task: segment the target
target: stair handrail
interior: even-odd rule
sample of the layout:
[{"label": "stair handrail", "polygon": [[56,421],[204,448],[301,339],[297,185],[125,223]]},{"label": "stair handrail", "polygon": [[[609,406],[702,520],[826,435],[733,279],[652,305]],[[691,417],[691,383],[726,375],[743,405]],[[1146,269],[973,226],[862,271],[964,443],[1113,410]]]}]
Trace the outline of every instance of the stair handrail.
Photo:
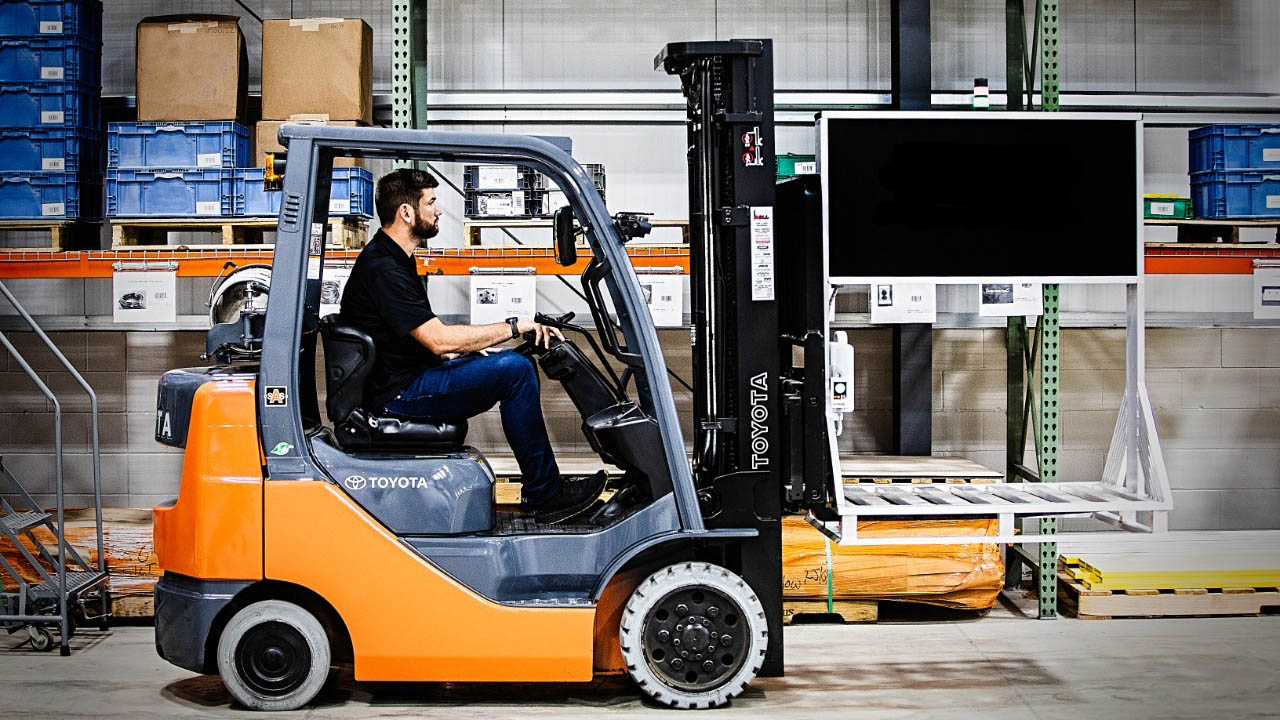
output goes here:
[{"label": "stair handrail", "polygon": [[[0,293],[17,312],[22,319],[86,393],[90,401],[92,469],[95,506],[96,545],[99,572],[107,573],[104,547],[98,398],[91,386],[70,362],[3,282],[0,282]],[[52,392],[9,341],[0,333],[0,340],[54,407],[55,419],[56,491],[59,538],[59,579],[63,621],[62,638],[66,642],[66,584],[65,569],[70,547],[66,539],[64,511],[65,507],[63,480],[63,450],[60,403]]]}]

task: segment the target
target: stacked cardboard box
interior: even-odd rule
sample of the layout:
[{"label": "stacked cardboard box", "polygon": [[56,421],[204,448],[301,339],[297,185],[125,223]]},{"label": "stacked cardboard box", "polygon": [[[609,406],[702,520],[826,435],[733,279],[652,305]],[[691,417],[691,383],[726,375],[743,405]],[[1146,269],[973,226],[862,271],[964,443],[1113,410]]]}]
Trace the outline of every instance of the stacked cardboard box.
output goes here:
[{"label": "stacked cardboard box", "polygon": [[[265,21],[263,25],[262,119],[256,129],[256,162],[261,166],[266,154],[283,151],[277,136],[280,125],[286,122],[350,126],[369,125],[372,121],[372,29],[363,20],[346,18],[296,18]],[[340,158],[334,161],[338,167],[363,165],[358,159]]]},{"label": "stacked cardboard box", "polygon": [[153,17],[142,20],[137,27],[136,73],[137,117],[138,121],[199,121],[244,120],[248,71],[246,44],[236,16],[190,15]]}]

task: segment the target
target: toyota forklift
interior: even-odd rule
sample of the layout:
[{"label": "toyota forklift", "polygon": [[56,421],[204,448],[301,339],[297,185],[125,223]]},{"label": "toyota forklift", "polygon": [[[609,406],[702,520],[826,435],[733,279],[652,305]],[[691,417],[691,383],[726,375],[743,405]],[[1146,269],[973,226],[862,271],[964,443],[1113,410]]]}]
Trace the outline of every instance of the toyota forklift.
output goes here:
[{"label": "toyota forklift", "polygon": [[[774,167],[771,52],[768,40],[670,44],[657,58],[658,67],[681,77],[689,101],[695,430],[693,460],[688,456],[658,337],[624,244],[648,228],[634,215],[611,217],[592,181],[561,144],[527,136],[285,124],[279,134],[287,150],[276,246],[265,311],[257,301],[209,331],[207,355],[219,364],[166,372],[159,385],[156,439],[185,451],[178,498],[155,508],[155,548],[163,575],[155,588],[156,646],[161,658],[192,671],[219,675],[234,698],[253,710],[293,710],[313,700],[335,663],[350,663],[357,681],[490,682],[585,682],[600,674],[626,674],[655,702],[682,709],[725,705],[756,677],[782,674],[781,528],[785,476],[797,472],[782,434],[784,393],[798,394],[790,342],[780,333],[773,230]],[[466,419],[396,417],[361,403],[377,350],[368,335],[334,315],[319,318],[330,173],[336,156],[422,161],[514,163],[540,171],[559,186],[568,201],[553,220],[556,262],[578,268],[577,239],[590,249],[580,279],[594,327],[576,325],[572,316],[538,318],[567,337],[545,349],[528,340],[517,348],[563,388],[582,416],[582,432],[600,459],[621,469],[610,509],[551,526],[495,505],[495,475],[482,454],[466,445]],[[315,378],[318,349],[323,354],[326,418],[320,411]]]}]

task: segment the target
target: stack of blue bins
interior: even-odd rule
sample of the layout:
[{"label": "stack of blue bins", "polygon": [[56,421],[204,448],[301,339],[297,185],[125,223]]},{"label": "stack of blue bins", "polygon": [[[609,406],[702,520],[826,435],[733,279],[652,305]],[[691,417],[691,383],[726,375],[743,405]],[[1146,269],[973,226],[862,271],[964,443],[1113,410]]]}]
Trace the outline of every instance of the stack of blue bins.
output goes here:
[{"label": "stack of blue bins", "polygon": [[1189,166],[1194,215],[1199,218],[1210,219],[1267,219],[1280,218],[1280,124],[1217,124],[1189,131]]},{"label": "stack of blue bins", "polygon": [[[246,167],[251,161],[249,131],[244,125],[231,121],[110,123],[108,127],[106,189],[108,218],[153,218],[182,219],[275,217],[279,215],[281,191],[266,187],[264,168]],[[329,212],[335,216],[372,217],[373,179],[365,168],[333,168]]]},{"label": "stack of blue bins", "polygon": [[234,170],[250,160],[249,132],[243,124],[227,120],[170,122],[166,121],[109,123],[107,133],[107,167],[106,180],[107,214],[109,218],[155,218],[178,219],[230,218],[236,216]]},{"label": "stack of blue bins", "polygon": [[83,219],[96,220],[102,217],[102,170],[103,148],[101,106],[102,3],[97,0],[0,0],[0,219],[52,221]]}]

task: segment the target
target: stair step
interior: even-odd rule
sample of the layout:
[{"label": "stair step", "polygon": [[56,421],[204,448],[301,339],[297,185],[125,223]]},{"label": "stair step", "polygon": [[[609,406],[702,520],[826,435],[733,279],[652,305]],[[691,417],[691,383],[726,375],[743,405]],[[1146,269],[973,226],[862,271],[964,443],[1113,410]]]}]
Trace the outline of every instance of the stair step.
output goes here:
[{"label": "stair step", "polygon": [[[66,572],[66,584],[68,595],[73,596],[78,593],[88,590],[106,581],[107,573],[92,571]],[[56,573],[52,583],[42,583],[32,586],[31,591],[33,597],[57,597],[59,589]]]},{"label": "stair step", "polygon": [[9,533],[19,533],[42,524],[51,517],[48,513],[29,511],[22,511],[13,513],[0,518],[0,522]]}]

